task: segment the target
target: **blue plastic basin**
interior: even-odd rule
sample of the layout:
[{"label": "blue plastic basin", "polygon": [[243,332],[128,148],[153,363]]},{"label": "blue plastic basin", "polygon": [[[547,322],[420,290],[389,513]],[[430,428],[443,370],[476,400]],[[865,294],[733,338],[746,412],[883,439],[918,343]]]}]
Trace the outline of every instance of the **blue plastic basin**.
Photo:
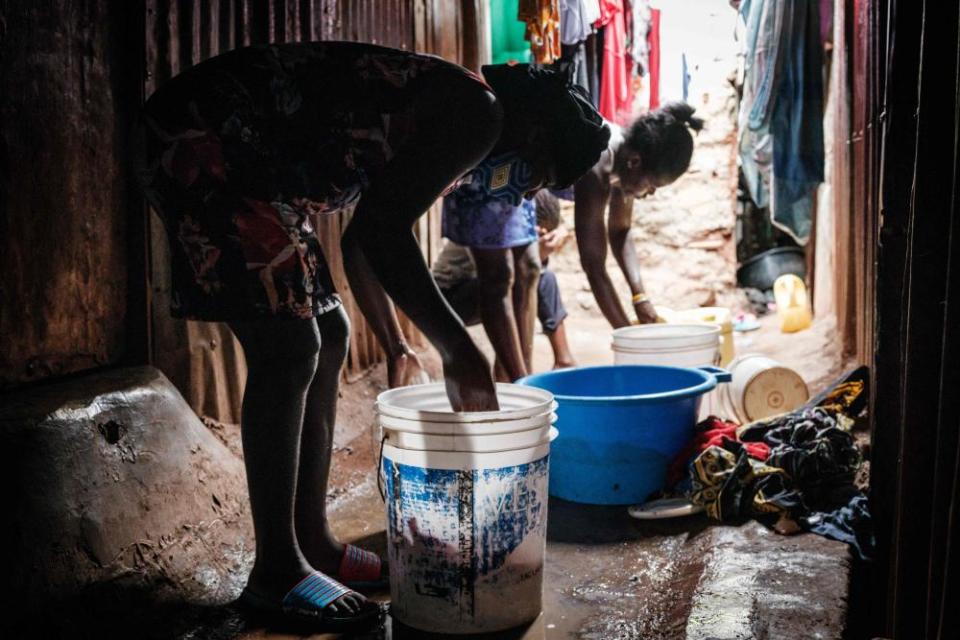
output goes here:
[{"label": "blue plastic basin", "polygon": [[550,495],[580,503],[616,505],[644,502],[650,494],[662,489],[668,465],[692,438],[702,396],[730,378],[728,372],[712,367],[701,369],[638,365],[617,365],[559,370],[524,377],[519,383],[544,389],[553,393],[558,404],[556,425],[560,434],[551,446],[550,467]]}]

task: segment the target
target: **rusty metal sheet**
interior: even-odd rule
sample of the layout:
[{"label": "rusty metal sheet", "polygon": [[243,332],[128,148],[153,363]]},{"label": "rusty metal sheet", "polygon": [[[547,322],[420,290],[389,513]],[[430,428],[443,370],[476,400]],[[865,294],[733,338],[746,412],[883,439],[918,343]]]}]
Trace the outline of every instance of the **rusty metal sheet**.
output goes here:
[{"label": "rusty metal sheet", "polygon": [[122,54],[114,45],[123,38],[123,10],[114,11],[112,3],[91,0],[87,3],[0,1],[0,336],[0,386],[8,386],[116,363],[124,357],[127,298],[127,197],[124,152],[136,100],[127,101]]}]

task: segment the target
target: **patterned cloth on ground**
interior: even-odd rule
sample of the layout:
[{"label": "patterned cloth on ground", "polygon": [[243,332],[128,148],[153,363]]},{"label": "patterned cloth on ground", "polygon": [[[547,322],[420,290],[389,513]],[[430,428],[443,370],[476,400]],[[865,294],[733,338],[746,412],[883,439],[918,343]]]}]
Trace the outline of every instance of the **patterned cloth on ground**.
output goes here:
[{"label": "patterned cloth on ground", "polygon": [[[711,518],[723,521],[753,516],[769,525],[780,519],[794,520],[800,528],[849,544],[861,559],[871,559],[876,548],[866,496],[853,484],[863,459],[849,430],[853,418],[863,407],[867,388],[866,369],[862,368],[849,374],[816,399],[819,406],[808,406],[790,413],[749,424],[737,429],[733,437],[722,430],[730,425],[725,423],[718,433],[719,441],[709,445],[690,463],[691,501],[704,507]],[[768,448],[770,454],[761,462],[756,455],[760,446]]]}]

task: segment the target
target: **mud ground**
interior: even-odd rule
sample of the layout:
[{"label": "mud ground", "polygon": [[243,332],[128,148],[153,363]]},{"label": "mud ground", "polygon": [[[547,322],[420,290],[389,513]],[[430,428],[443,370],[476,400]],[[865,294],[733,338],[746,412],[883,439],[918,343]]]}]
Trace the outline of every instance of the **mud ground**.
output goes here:
[{"label": "mud ground", "polygon": [[[596,507],[551,500],[542,615],[529,626],[487,638],[582,638],[594,640],[644,639],[661,640],[841,638],[845,622],[850,556],[845,546],[813,535],[782,537],[751,521],[735,525],[718,525],[701,516],[647,524],[631,519],[623,507]],[[233,564],[232,589],[221,589],[215,601],[156,600],[155,594],[105,588],[74,602],[57,604],[56,614],[29,625],[41,637],[104,638],[110,637],[266,640],[307,637],[318,639],[334,636],[305,635],[299,630],[268,629],[245,617],[233,603],[253,559],[249,552]],[[384,389],[385,372],[382,366],[342,389],[330,494],[330,516],[339,538],[382,552],[385,546],[384,509],[375,484],[376,448],[371,432],[374,396]],[[422,632],[405,628],[388,619],[385,626],[360,638],[431,638]],[[239,434],[236,426],[208,424],[231,450],[237,450]],[[430,366],[436,374],[436,361],[426,354]],[[247,534],[238,526],[237,537]],[[387,593],[373,595],[386,600]],[[821,334],[810,332],[805,339]]]},{"label": "mud ground", "polygon": [[[596,507],[551,500],[542,615],[528,627],[486,638],[582,638],[594,640],[651,639],[840,638],[844,625],[850,555],[844,545],[811,535],[782,537],[753,522],[719,526],[700,516],[644,524],[629,517],[623,507]],[[118,593],[108,590],[62,608],[56,617],[36,624],[44,637],[102,638],[111,637],[266,640],[307,637],[318,640],[335,636],[305,635],[299,630],[269,630],[245,617],[233,603],[252,558],[236,564],[234,591],[223,592],[218,602],[153,601],[147,593]],[[376,457],[370,427],[373,423],[373,397],[382,390],[385,373],[381,367],[343,389],[338,427],[330,496],[330,515],[338,537],[383,552],[385,544],[384,511],[374,480]],[[384,627],[359,638],[431,638],[427,633],[404,628],[388,619]],[[215,433],[233,447],[239,435],[235,426],[219,425]],[[387,593],[373,595],[386,600]]]}]

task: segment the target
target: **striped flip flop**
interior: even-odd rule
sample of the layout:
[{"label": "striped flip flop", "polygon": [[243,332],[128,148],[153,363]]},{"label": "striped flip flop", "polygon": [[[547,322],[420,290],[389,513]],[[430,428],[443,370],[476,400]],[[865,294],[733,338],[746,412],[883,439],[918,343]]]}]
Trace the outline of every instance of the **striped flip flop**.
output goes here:
[{"label": "striped flip flop", "polygon": [[347,594],[356,592],[339,582],[320,572],[314,572],[304,578],[287,593],[281,601],[263,596],[245,587],[238,601],[253,613],[270,616],[277,624],[295,624],[309,627],[311,631],[336,633],[357,631],[371,628],[382,621],[384,610],[381,604],[373,601],[366,601],[359,612],[346,615],[335,614],[327,610],[329,606]]},{"label": "striped flip flop", "polygon": [[384,568],[381,558],[376,554],[350,544],[346,544],[337,575],[337,579],[351,588],[365,590],[383,590],[389,586],[388,576],[384,575]]}]

